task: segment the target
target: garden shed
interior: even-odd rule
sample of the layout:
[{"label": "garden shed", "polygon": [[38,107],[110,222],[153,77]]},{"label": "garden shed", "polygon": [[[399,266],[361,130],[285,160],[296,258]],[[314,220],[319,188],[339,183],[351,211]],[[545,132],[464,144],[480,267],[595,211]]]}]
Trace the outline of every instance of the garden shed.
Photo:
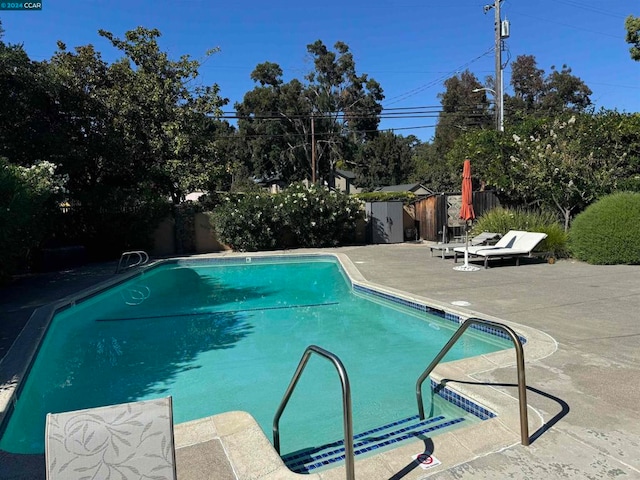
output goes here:
[{"label": "garden shed", "polygon": [[387,201],[385,202],[366,202],[365,207],[367,222],[367,230],[366,234],[367,242],[376,244],[385,243],[399,243],[404,241],[404,223],[403,218],[404,216],[403,201]]}]

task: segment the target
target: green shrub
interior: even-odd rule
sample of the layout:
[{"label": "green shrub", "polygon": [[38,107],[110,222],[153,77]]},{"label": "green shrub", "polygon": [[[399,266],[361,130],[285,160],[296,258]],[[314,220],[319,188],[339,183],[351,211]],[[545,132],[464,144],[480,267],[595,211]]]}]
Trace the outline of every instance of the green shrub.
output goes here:
[{"label": "green shrub", "polygon": [[404,192],[365,192],[357,194],[354,196],[363,202],[379,202],[396,201],[400,200],[407,204],[411,202],[416,199],[416,195],[411,192],[406,191]]},{"label": "green shrub", "polygon": [[147,250],[153,248],[153,233],[162,219],[170,215],[171,211],[169,203],[163,199],[133,194],[129,192],[115,189],[105,194],[98,201],[73,204],[62,213],[59,208],[55,216],[55,228],[48,237],[44,246],[48,249],[72,245],[83,245],[86,249],[88,261],[102,261],[117,258],[126,250]]},{"label": "green shrub", "polygon": [[29,266],[34,259],[32,253],[48,236],[52,227],[51,222],[56,209],[56,196],[62,188],[64,179],[55,174],[55,165],[48,162],[39,162],[28,168],[11,164],[5,158],[0,158],[0,283],[8,280],[12,274]]},{"label": "green shrub", "polygon": [[240,251],[252,251],[295,246],[302,247],[327,247],[348,243],[354,241],[356,221],[363,217],[361,203],[352,197],[315,186],[308,188],[301,184],[295,184],[278,194],[259,193],[226,197],[215,209],[211,216],[213,226],[221,241],[228,244],[234,249]]},{"label": "green shrub", "polygon": [[248,251],[267,250],[275,248],[277,244],[278,219],[275,215],[271,196],[266,193],[255,193],[257,194],[237,195],[226,197],[225,201],[218,205],[211,216],[211,221],[220,240],[238,251]]},{"label": "green shrub", "polygon": [[[85,225],[91,225],[93,229],[92,234],[81,243],[86,244],[91,260],[103,260],[117,258],[125,251],[132,250],[147,250],[153,247],[152,234],[162,219],[170,213],[170,205],[162,199],[147,199],[137,200],[133,198],[127,202],[119,203],[110,208],[104,208],[98,211],[88,208],[84,209],[92,215]],[[178,237],[179,242],[182,237]]]},{"label": "green shrub", "polygon": [[593,264],[640,264],[640,193],[630,192],[621,192],[604,197],[587,208],[574,219],[569,236],[569,247],[572,255],[581,260]]},{"label": "green shrub", "polygon": [[485,231],[494,232],[504,234],[511,230],[517,230],[546,233],[548,237],[536,247],[536,251],[543,252],[547,255],[560,258],[569,255],[567,246],[568,238],[555,213],[543,211],[531,211],[520,209],[507,209],[499,207],[491,210],[479,217],[473,227],[471,234],[475,235]]},{"label": "green shrub", "polygon": [[203,208],[200,203],[189,200],[173,206],[173,212],[175,220],[175,228],[176,252],[180,254],[190,252],[195,252],[196,248],[195,238],[196,234],[195,218],[195,214],[203,212]]},{"label": "green shrub", "polygon": [[277,206],[283,224],[287,226],[293,235],[297,245],[303,247],[330,247],[353,242],[355,238],[355,228],[357,220],[363,216],[361,203],[348,195],[337,192],[333,192],[321,187],[312,186],[308,189],[302,184],[298,183],[293,185],[280,194],[274,196],[274,201],[279,202]]}]

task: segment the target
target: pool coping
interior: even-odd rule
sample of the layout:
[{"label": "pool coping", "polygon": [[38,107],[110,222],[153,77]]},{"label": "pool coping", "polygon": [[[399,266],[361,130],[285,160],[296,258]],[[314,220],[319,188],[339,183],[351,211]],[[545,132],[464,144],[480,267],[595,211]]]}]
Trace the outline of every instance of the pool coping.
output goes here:
[{"label": "pool coping", "polygon": [[[473,374],[515,365],[515,353],[511,349],[438,365],[430,377],[438,383],[446,383],[447,387],[458,394],[495,413],[496,417],[462,429],[444,433],[432,438],[434,450],[442,464],[428,470],[429,474],[517,444],[520,438],[518,404],[516,399],[492,386],[479,386]],[[297,478],[301,475],[289,471],[253,418],[247,412],[232,412],[176,425],[176,448],[187,448],[191,445],[207,441],[212,435],[220,440],[235,472],[247,472],[237,478]],[[27,373],[53,315],[58,310],[132,278],[161,263],[193,259],[193,257],[178,257],[149,264],[147,268],[125,273],[36,310],[1,363],[0,378],[0,425],[11,409],[21,380]],[[505,324],[527,340],[524,349],[526,362],[539,360],[554,353],[558,346],[553,338],[535,329],[462,308],[454,308],[437,301],[368,282],[345,254],[324,252],[312,253],[269,252],[243,253],[226,252],[219,254],[197,256],[197,261],[205,259],[269,257],[333,257],[337,259],[352,285],[374,290],[410,302],[428,305],[463,319],[477,317]],[[404,478],[421,478],[424,474],[410,456],[426,451],[421,441],[414,441],[372,456],[356,460],[356,472],[367,471],[372,474],[367,478],[377,478],[383,471],[393,475],[403,469],[411,469]],[[304,477],[321,479],[344,478],[344,466],[338,466],[328,470],[304,475]],[[538,428],[542,425],[542,416],[529,406],[529,427]],[[248,438],[246,443],[236,441],[238,436]],[[214,425],[213,430],[202,427],[209,424]],[[220,423],[227,427],[220,428]]]}]

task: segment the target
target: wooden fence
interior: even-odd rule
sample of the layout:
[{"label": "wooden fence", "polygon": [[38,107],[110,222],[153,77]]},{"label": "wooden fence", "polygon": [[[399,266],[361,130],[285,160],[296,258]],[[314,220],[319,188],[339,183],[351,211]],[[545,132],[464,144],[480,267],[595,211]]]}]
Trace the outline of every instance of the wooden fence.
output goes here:
[{"label": "wooden fence", "polygon": [[[449,241],[454,237],[463,235],[464,228],[458,217],[460,197],[460,193],[442,193],[432,195],[415,202],[415,218],[420,237],[424,240],[433,241]],[[476,217],[493,208],[500,206],[500,202],[493,191],[473,192],[473,204]]]}]

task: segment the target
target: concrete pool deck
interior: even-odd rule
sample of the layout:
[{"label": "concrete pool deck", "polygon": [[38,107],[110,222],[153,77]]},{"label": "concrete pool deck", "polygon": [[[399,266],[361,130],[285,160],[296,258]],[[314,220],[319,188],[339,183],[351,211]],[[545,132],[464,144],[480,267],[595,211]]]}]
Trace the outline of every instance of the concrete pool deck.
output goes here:
[{"label": "concrete pool deck", "polygon": [[[529,406],[541,415],[542,427],[535,426],[536,415],[530,415],[531,446],[523,448],[511,431],[507,442],[499,443],[495,430],[468,432],[469,443],[465,445],[452,436],[425,440],[442,465],[433,470],[422,470],[411,461],[408,448],[396,449],[397,458],[386,457],[356,462],[356,478],[422,478],[451,479],[540,478],[640,478],[640,354],[640,266],[592,266],[568,260],[559,261],[554,265],[526,260],[517,268],[513,259],[495,263],[492,268],[475,272],[453,271],[453,261],[430,256],[429,243],[361,246],[324,250],[346,255],[368,282],[451,306],[452,310],[493,317],[542,331],[557,341],[557,351],[539,358],[529,357],[525,349]],[[247,459],[257,467],[255,471],[240,470],[234,465],[234,447],[248,440],[255,443],[255,432],[244,414],[233,420],[221,418],[204,419],[185,432],[179,425],[176,431],[178,454],[179,478],[267,478],[271,479],[302,478],[280,468],[276,459]],[[35,307],[80,290],[111,277],[115,266],[102,264],[63,272],[21,278],[0,291],[0,357],[17,335]],[[516,394],[514,366],[478,368],[472,376],[474,382],[491,384],[490,389],[514,403]],[[0,478],[42,478],[36,464],[15,465],[10,459],[0,457]],[[344,478],[344,470],[336,469],[305,477],[323,479]],[[466,307],[454,306],[451,302],[468,302]]]}]

